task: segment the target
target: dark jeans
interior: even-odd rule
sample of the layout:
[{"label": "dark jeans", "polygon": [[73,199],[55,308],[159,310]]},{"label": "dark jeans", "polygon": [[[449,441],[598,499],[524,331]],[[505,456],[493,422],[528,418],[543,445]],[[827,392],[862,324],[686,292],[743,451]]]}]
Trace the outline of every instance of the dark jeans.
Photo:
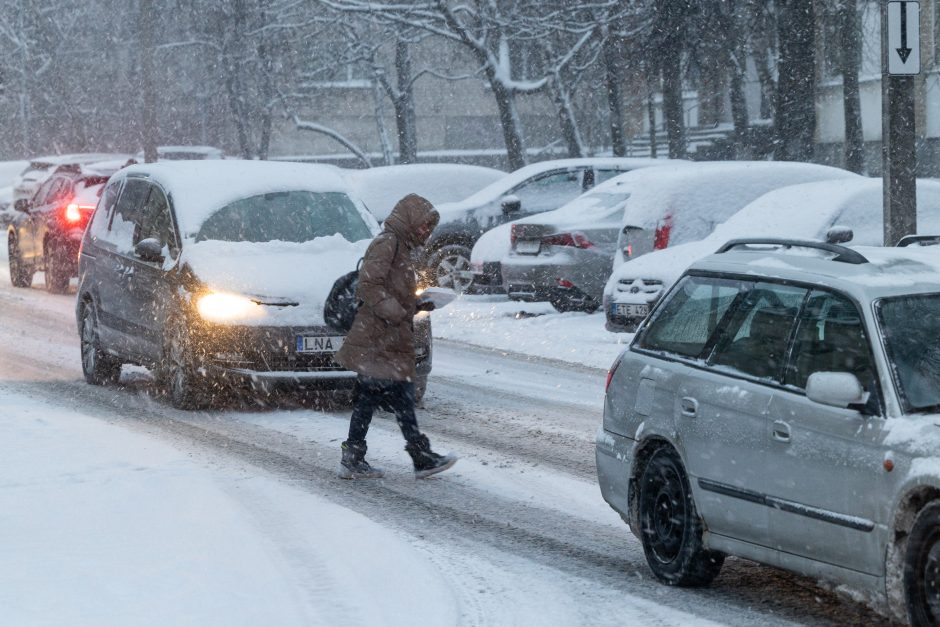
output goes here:
[{"label": "dark jeans", "polygon": [[365,441],[375,408],[382,408],[395,414],[397,422],[407,442],[415,441],[421,434],[418,428],[415,413],[415,385],[411,382],[377,379],[360,375],[357,379],[355,393],[355,403],[351,418],[348,437],[348,441]]}]

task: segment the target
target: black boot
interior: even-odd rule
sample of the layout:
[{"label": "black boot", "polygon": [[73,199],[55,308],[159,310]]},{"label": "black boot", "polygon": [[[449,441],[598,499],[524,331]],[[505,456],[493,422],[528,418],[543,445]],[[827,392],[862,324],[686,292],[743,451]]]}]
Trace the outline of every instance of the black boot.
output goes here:
[{"label": "black boot", "polygon": [[420,479],[428,477],[446,470],[453,466],[457,462],[457,457],[451,454],[447,455],[439,455],[431,450],[428,438],[422,434],[417,438],[408,443],[405,448],[412,458],[414,465],[415,478]]},{"label": "black boot", "polygon": [[342,452],[342,457],[341,466],[337,476],[343,479],[371,479],[384,477],[384,471],[378,468],[374,468],[364,459],[367,451],[367,446],[365,441],[351,441],[347,440],[341,444]]}]

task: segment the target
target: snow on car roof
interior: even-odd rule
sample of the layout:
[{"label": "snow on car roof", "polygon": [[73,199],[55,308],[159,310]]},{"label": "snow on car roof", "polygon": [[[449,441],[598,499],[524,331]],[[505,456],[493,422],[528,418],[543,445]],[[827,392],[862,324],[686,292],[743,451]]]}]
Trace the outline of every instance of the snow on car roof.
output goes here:
[{"label": "snow on car roof", "polygon": [[144,176],[159,183],[170,195],[181,231],[185,237],[193,237],[206,219],[221,207],[242,198],[271,192],[301,190],[316,192],[348,192],[348,185],[334,167],[295,163],[239,160],[202,160],[198,161],[170,161],[129,166],[118,173],[119,177]]},{"label": "snow on car roof", "polygon": [[[638,257],[620,265],[612,274],[611,281],[636,277],[662,280],[668,284],[675,281],[689,265],[715,251],[726,242],[733,239],[758,237],[821,240],[834,222],[852,228],[855,233],[854,242],[866,245],[877,245],[881,242],[882,179],[851,177],[789,186],[770,191],[752,202],[721,224],[707,238],[673,246]],[[919,233],[940,232],[940,183],[929,180],[917,180]],[[862,217],[869,223],[845,222],[849,210],[854,218]],[[872,242],[872,230],[878,237]]]},{"label": "snow on car roof", "polygon": [[833,254],[808,248],[781,249],[777,248],[756,249],[738,248],[724,253],[711,255],[692,264],[691,269],[708,270],[806,281],[844,290],[864,301],[879,297],[920,292],[940,292],[940,254],[931,247],[913,249],[904,248],[857,246],[851,248],[865,257],[867,263],[848,263],[833,260]]},{"label": "snow on car roof", "polygon": [[642,168],[670,165],[677,168],[686,162],[661,159],[601,157],[553,160],[543,161],[525,166],[510,173],[462,201],[436,207],[444,219],[448,213],[458,213],[496,201],[515,187],[535,175],[546,171],[580,168],[587,166],[602,167],[627,171]]},{"label": "snow on car roof", "polygon": [[410,193],[416,193],[426,198],[435,206],[462,200],[483,188],[507,176],[505,172],[496,169],[472,165],[443,163],[439,164],[407,164],[377,167],[361,170],[344,170],[343,174],[349,182],[354,194],[364,202],[377,219],[384,220],[399,200]]},{"label": "snow on car roof", "polygon": [[773,189],[794,184],[820,180],[859,177],[845,170],[822,165],[793,162],[741,162],[702,162],[682,167],[661,167],[642,172],[644,176],[635,180],[634,188],[624,216],[623,225],[648,229],[655,228],[668,213],[675,219],[672,238],[679,241],[700,238],[706,235],[718,224],[753,200]]},{"label": "snow on car roof", "polygon": [[29,167],[35,167],[40,164],[45,167],[59,165],[76,164],[80,165],[98,162],[122,159],[126,160],[128,155],[109,153],[76,153],[78,154],[53,155],[34,158],[30,160]]}]

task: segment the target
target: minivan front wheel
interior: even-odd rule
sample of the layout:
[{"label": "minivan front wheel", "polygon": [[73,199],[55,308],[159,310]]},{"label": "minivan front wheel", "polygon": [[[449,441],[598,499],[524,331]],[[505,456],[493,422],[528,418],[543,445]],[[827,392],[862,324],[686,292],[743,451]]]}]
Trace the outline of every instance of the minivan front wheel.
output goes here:
[{"label": "minivan front wheel", "polygon": [[707,550],[702,541],[703,526],[695,508],[688,480],[680,460],[674,450],[664,447],[655,451],[648,461],[640,477],[638,509],[642,543],[647,561],[655,576],[661,581],[669,585],[688,587],[707,585],[718,575],[724,559],[723,554]]},{"label": "minivan front wheel", "polygon": [[121,363],[115,358],[102,351],[99,338],[96,312],[93,305],[89,304],[83,308],[81,319],[80,342],[83,376],[88,384],[101,385],[117,382],[120,378],[121,368]]},{"label": "minivan front wheel", "polygon": [[172,319],[166,326],[167,331],[164,343],[164,358],[160,369],[163,382],[172,405],[179,409],[205,409],[211,404],[207,381],[195,358],[188,331],[182,321]]},{"label": "minivan front wheel", "polygon": [[904,566],[904,586],[909,622],[913,625],[934,625],[940,623],[940,501],[935,501],[927,505],[917,516],[907,542]]}]

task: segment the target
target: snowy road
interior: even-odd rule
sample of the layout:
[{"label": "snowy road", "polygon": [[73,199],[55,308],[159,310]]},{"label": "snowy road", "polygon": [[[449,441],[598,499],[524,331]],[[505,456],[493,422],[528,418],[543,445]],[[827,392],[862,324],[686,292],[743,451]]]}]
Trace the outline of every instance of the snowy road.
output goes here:
[{"label": "snowy road", "polygon": [[[339,442],[344,438],[349,416],[305,407],[275,410],[238,406],[212,412],[180,413],[154,397],[149,375],[126,369],[122,386],[95,388],[81,381],[72,296],[50,296],[39,289],[15,290],[9,286],[5,262],[0,261],[0,404],[4,409],[0,432],[0,463],[10,464],[7,447],[18,431],[10,419],[47,412],[51,424],[92,420],[121,438],[135,438],[167,449],[212,478],[229,517],[260,538],[256,544],[281,557],[273,567],[259,569],[256,589],[243,584],[226,604],[204,590],[198,617],[177,624],[259,624],[246,615],[233,622],[232,603],[267,608],[271,598],[252,600],[252,588],[261,598],[281,581],[289,588],[277,597],[280,624],[400,624],[413,622],[415,608],[426,607],[430,624],[456,622],[463,625],[688,624],[878,624],[882,620],[864,607],[825,591],[813,581],[731,558],[713,586],[700,590],[669,589],[652,580],[638,542],[600,496],[594,478],[593,439],[600,417],[604,372],[448,342],[436,343],[434,371],[419,421],[437,448],[455,450],[462,458],[453,471],[427,482],[414,482],[395,422],[384,415],[375,421],[370,438],[370,459],[388,470],[385,481],[348,483],[334,479]],[[210,530],[198,527],[177,546],[168,538],[158,538],[172,555],[203,540],[212,546]],[[38,573],[60,569],[57,551],[39,551],[32,567]],[[20,594],[35,593],[43,578],[34,576],[26,582],[0,571],[0,583],[18,581]],[[120,582],[98,581],[98,603],[114,603]],[[105,613],[87,624],[132,624]],[[0,484],[0,506],[8,502],[16,485]],[[190,586],[219,573],[187,572]],[[36,455],[61,455],[63,450],[38,449]],[[348,555],[353,564],[338,562],[336,554]],[[232,579],[231,564],[219,564]],[[362,570],[361,587],[351,584]],[[38,614],[21,614],[39,624]],[[146,498],[174,498],[157,492]],[[6,518],[0,512],[0,535]],[[0,555],[16,553],[5,546]]]}]

